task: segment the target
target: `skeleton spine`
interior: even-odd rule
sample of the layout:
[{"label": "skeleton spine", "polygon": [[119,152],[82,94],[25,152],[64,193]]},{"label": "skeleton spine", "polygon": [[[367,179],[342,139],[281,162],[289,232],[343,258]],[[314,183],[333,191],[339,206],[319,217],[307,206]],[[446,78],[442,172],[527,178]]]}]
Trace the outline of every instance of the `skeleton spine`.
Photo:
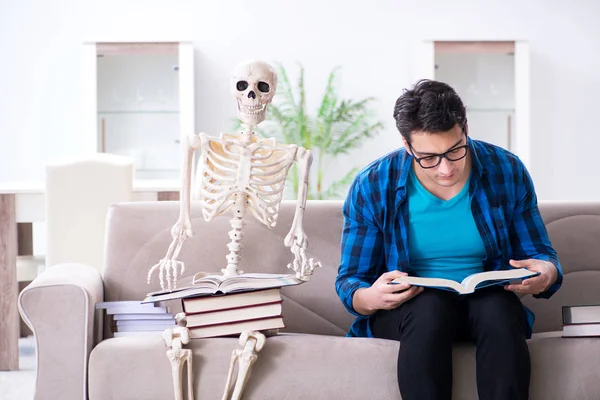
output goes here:
[{"label": "skeleton spine", "polygon": [[234,276],[244,272],[238,270],[240,257],[240,253],[242,246],[241,242],[243,238],[242,228],[244,227],[245,223],[243,219],[245,212],[245,205],[246,197],[244,193],[237,193],[233,195],[236,197],[235,204],[233,208],[233,213],[234,217],[229,221],[232,228],[229,232],[229,236],[231,240],[227,246],[230,251],[226,257],[227,261],[227,267],[222,271],[225,276]]}]

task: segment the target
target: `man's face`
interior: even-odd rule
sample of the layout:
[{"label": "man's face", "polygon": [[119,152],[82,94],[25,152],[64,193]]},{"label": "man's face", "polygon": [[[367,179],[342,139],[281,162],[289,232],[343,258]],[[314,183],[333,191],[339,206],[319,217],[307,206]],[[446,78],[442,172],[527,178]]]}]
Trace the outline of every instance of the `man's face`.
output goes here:
[{"label": "man's face", "polygon": [[[433,134],[422,132],[413,132],[411,135],[411,143],[409,144],[403,139],[405,149],[415,157],[420,158],[442,154],[467,144],[467,135],[457,123],[451,130],[444,132],[437,132]],[[438,166],[431,168],[422,168],[416,161],[414,164],[414,169],[420,169],[420,173],[416,171],[420,176],[424,176],[436,184],[443,187],[452,187],[461,181],[470,157],[466,156],[456,161],[451,161],[444,157]],[[437,162],[437,157],[421,160],[424,165],[426,160]],[[449,154],[450,158],[454,158],[452,154]],[[463,154],[456,154],[459,156]]]}]

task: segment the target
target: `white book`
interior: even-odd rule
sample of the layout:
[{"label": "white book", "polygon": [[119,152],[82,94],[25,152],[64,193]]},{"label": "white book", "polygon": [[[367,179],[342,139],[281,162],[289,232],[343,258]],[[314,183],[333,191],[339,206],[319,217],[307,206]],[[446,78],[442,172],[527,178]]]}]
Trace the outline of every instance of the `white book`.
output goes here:
[{"label": "white book", "polygon": [[112,308],[107,308],[106,313],[110,315],[115,314],[162,314],[166,314],[168,311],[166,307],[147,307],[142,308],[136,307],[116,307]]},{"label": "white book", "polygon": [[567,325],[563,326],[562,337],[581,337],[600,336],[600,324],[574,324],[572,325]]},{"label": "white book", "polygon": [[194,314],[186,314],[187,327],[196,327],[240,321],[279,316],[282,314],[282,302],[281,300],[276,303],[236,308],[219,311],[206,312]]},{"label": "white book", "polygon": [[563,320],[563,324],[567,325],[572,324],[580,324],[595,323],[600,324],[600,305],[577,305],[575,306],[563,306],[562,309]]},{"label": "white book", "polygon": [[174,318],[169,320],[119,320],[115,321],[117,327],[126,326],[171,326],[177,324]]},{"label": "white book", "polygon": [[161,291],[148,293],[143,302],[146,303],[201,296],[201,295],[226,294],[240,292],[254,291],[263,289],[280,288],[285,286],[298,285],[304,283],[304,281],[297,279],[294,274],[282,274],[250,273],[227,277],[220,275],[211,275],[205,276],[199,273],[194,276],[191,286],[183,287],[174,290],[170,292]]},{"label": "white book", "polygon": [[162,331],[144,331],[140,332],[137,331],[133,332],[114,332],[113,335],[116,339],[116,337],[135,336],[162,336]]},{"label": "white book", "polygon": [[182,300],[184,313],[188,314],[221,310],[257,305],[281,301],[281,294],[279,288],[252,291],[233,293],[225,295],[220,295],[202,296],[194,298],[185,298]]},{"label": "white book", "polygon": [[241,321],[242,322],[214,325],[199,327],[193,327],[189,329],[191,338],[201,338],[237,335],[244,331],[255,330],[259,331],[280,329],[285,327],[282,316],[262,319],[259,320]]},{"label": "white book", "polygon": [[143,303],[140,301],[108,301],[104,302],[97,302],[95,306],[96,309],[119,308],[121,307],[134,308],[138,307],[142,309],[153,308],[155,304],[149,303]]},{"label": "white book", "polygon": [[114,321],[121,320],[141,320],[139,319],[146,320],[168,320],[173,319],[173,315],[170,313],[164,313],[156,314],[158,313],[150,314],[135,313],[133,314],[114,314],[113,317]]},{"label": "white book", "polygon": [[121,326],[117,327],[117,331],[120,332],[135,332],[154,331],[158,331],[162,332],[167,328],[176,326],[175,322],[170,326],[149,326],[145,325],[135,326]]},{"label": "white book", "polygon": [[391,284],[407,283],[413,286],[418,286],[429,287],[447,290],[453,290],[460,294],[466,294],[473,293],[475,290],[492,285],[512,282],[539,275],[539,272],[530,271],[524,268],[516,268],[508,270],[487,271],[473,274],[467,277],[460,282],[448,279],[423,277],[405,276],[392,280]]}]

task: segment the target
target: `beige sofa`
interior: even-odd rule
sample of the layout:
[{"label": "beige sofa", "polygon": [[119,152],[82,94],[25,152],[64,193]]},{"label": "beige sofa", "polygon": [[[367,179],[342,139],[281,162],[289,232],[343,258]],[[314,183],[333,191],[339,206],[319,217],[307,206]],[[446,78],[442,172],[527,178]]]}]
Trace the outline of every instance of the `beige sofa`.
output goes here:
[{"label": "beige sofa", "polygon": [[[162,257],[169,243],[171,227],[178,215],[178,204],[173,202],[116,204],[109,211],[105,269],[102,277],[94,268],[77,265],[61,265],[47,270],[21,293],[19,303],[21,313],[35,333],[38,347],[38,371],[36,399],[81,399],[88,395],[91,400],[173,399],[170,364],[165,355],[165,345],[160,337],[140,337],[110,338],[106,332],[99,333],[93,304],[100,301],[142,299],[147,292],[158,289],[158,283],[146,284],[147,269]],[[245,393],[245,399],[400,399],[395,369],[399,343],[385,340],[343,337],[353,318],[343,307],[333,288],[338,266],[342,220],[340,201],[315,201],[308,204],[304,224],[310,242],[309,254],[323,263],[308,284],[284,289],[285,333],[269,338],[255,365]],[[532,361],[531,400],[600,400],[600,338],[561,339],[561,304],[600,304],[600,203],[543,203],[540,207],[554,245],[564,266],[565,274],[563,288],[549,300],[527,297],[522,300],[536,312],[535,335],[529,342]],[[285,272],[292,255],[282,244],[290,226],[295,203],[286,202],[282,207],[277,227],[271,231],[249,218],[245,233],[242,268],[247,271]],[[224,266],[230,216],[219,217],[205,224],[197,207],[192,207],[195,237],[184,245],[181,257],[188,267],[180,282],[185,282],[198,270],[218,270]],[[238,343],[232,338],[192,340],[196,399],[221,399],[231,353]],[[454,354],[454,398],[462,400],[476,399],[475,368],[475,350],[473,345],[457,345]]]}]

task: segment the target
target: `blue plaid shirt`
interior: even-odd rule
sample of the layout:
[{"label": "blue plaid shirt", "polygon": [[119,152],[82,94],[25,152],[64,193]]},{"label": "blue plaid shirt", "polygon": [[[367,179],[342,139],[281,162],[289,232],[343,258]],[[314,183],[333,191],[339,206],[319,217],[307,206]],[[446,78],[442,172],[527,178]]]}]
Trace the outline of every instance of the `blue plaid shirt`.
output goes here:
[{"label": "blue plaid shirt", "polygon": [[[337,293],[347,310],[357,317],[346,336],[373,337],[368,316],[361,315],[353,309],[352,298],[357,289],[370,287],[383,272],[396,270],[405,271],[409,270],[410,261],[407,234],[408,208],[406,183],[413,158],[402,148],[375,161],[363,169],[354,179],[343,207],[344,225],[341,242],[341,260],[335,285]],[[468,138],[472,164],[469,192],[473,216],[485,246],[486,256],[483,262],[484,270],[509,269],[509,259],[519,260],[531,258],[550,261],[558,268],[558,280],[546,291],[533,297],[548,298],[561,286],[563,275],[559,260],[550,242],[537,205],[537,198],[530,175],[518,157],[505,150],[490,144]],[[528,320],[530,338],[534,319],[533,313],[525,307]]]}]

